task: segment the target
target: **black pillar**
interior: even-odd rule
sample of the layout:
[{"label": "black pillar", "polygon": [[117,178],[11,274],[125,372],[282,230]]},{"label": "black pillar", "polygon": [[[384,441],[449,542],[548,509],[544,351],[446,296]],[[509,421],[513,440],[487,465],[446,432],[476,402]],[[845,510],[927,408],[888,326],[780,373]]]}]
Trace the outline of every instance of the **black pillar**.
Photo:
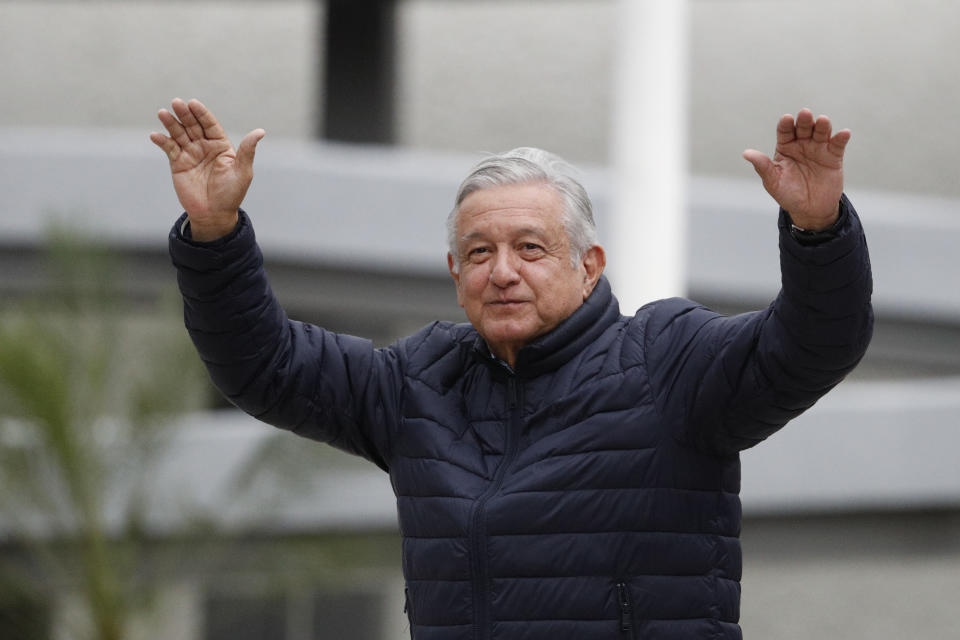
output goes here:
[{"label": "black pillar", "polygon": [[394,84],[395,0],[328,0],[325,27],[326,53],[324,67],[322,136],[332,140],[357,143],[392,143],[394,138]]}]

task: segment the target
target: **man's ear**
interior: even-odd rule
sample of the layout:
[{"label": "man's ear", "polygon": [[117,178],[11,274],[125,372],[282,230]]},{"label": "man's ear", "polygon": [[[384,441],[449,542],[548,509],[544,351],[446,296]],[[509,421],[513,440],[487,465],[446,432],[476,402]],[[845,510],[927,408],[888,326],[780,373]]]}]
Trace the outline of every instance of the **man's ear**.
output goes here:
[{"label": "man's ear", "polygon": [[454,258],[452,254],[448,252],[447,257],[448,269],[456,287],[458,304],[462,307],[464,306],[461,294],[460,283],[460,273],[455,267],[457,266]]},{"label": "man's ear", "polygon": [[599,245],[592,245],[584,254],[582,258],[582,265],[584,270],[583,297],[584,301],[590,295],[603,272],[606,261],[604,249]]}]

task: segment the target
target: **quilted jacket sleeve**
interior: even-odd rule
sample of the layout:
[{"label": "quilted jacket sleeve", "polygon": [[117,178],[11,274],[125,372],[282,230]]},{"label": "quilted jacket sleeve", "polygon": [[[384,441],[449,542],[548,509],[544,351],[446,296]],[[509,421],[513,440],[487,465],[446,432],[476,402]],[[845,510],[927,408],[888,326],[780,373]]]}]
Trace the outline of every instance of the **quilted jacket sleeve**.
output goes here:
[{"label": "quilted jacket sleeve", "polygon": [[327,331],[311,325],[289,320],[272,292],[263,269],[261,256],[249,218],[242,212],[235,232],[212,243],[195,243],[182,235],[183,216],[170,232],[169,246],[183,300],[185,325],[216,386],[234,404],[260,420],[364,457],[386,470],[390,440],[397,413],[400,358],[396,350],[375,350],[369,341]]},{"label": "quilted jacket sleeve", "polygon": [[803,246],[790,235],[787,214],[781,210],[779,225],[782,287],[777,299],[764,311],[726,317],[685,300],[676,299],[660,302],[650,314],[645,333],[647,362],[658,407],[680,439],[712,452],[731,453],[756,445],[809,407],[845,377],[863,357],[872,334],[873,319],[871,305],[872,279],[866,242],[856,213],[845,195],[840,203],[845,221],[834,238],[816,246]]}]

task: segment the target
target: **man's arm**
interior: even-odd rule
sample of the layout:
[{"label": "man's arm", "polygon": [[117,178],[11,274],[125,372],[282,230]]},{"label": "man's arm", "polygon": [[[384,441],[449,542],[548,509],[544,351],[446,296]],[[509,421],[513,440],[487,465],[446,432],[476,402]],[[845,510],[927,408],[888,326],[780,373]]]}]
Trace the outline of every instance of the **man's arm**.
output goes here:
[{"label": "man's arm", "polygon": [[374,349],[369,341],[337,334],[288,319],[268,284],[250,220],[239,208],[251,180],[254,149],[263,132],[259,129],[248,134],[235,152],[213,115],[199,102],[172,101],[177,118],[163,109],[159,115],[170,136],[154,133],[150,138],[167,153],[178,197],[186,212],[170,231],[169,246],[183,300],[186,327],[216,386],[229,400],[258,419],[370,459],[384,469],[388,468],[390,434],[396,421],[399,383],[399,351]]},{"label": "man's arm", "polygon": [[367,458],[386,470],[389,461],[390,439],[396,423],[400,377],[399,351],[392,349],[375,350],[368,340],[329,332],[312,325],[289,320],[271,290],[249,218],[241,210],[236,228],[229,234],[211,243],[198,243],[181,234],[182,217],[170,231],[169,246],[184,304],[184,323],[215,385],[231,402],[260,420]]},{"label": "man's arm", "polygon": [[783,211],[780,222],[782,288],[777,298],[766,310],[727,317],[685,300],[675,299],[659,303],[650,315],[645,334],[647,362],[660,411],[683,440],[713,452],[730,453],[755,445],[814,404],[820,397],[841,381],[863,357],[872,333],[871,291],[872,285],[868,254],[859,220],[846,197],[841,203],[843,221],[834,238],[815,245],[804,245],[791,233],[789,219]]},{"label": "man's arm", "polygon": [[[660,304],[651,314],[646,333],[647,357],[659,408],[682,439],[716,452],[729,453],[755,445],[805,410],[843,378],[862,358],[872,333],[871,291],[872,281],[866,245],[856,212],[842,193],[842,156],[850,132],[831,134],[829,119],[803,111],[795,119],[784,115],[777,127],[777,152],[772,160],[759,152],[749,150],[743,154],[753,164],[771,195],[780,203],[781,292],[767,310],[727,318],[686,301],[674,300]],[[812,242],[793,227],[825,232]]]}]

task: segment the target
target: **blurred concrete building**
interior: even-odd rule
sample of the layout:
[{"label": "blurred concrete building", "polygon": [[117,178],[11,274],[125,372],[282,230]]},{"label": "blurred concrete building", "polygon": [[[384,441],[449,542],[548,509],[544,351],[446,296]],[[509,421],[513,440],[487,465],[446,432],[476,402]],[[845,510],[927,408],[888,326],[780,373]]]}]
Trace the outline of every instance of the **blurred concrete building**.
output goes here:
[{"label": "blurred concrete building", "polygon": [[[434,319],[462,319],[446,270],[443,223],[457,184],[480,152],[533,144],[556,151],[583,167],[583,181],[594,198],[602,238],[610,210],[618,3],[614,0],[384,0],[365,2],[294,0],[0,1],[0,299],[11,301],[38,285],[36,258],[46,224],[63,220],[122,251],[131,265],[131,295],[153,300],[168,292],[174,276],[165,252],[167,231],[179,212],[163,156],[147,139],[156,111],[175,96],[203,98],[236,138],[254,127],[266,128],[247,201],[275,288],[291,316],[386,344]],[[766,305],[779,288],[774,206],[739,153],[746,147],[770,149],[777,116],[807,106],[855,132],[847,154],[847,191],[862,215],[874,259],[876,334],[867,357],[850,379],[770,441],[743,455],[744,556],[742,625],[747,638],[872,637],[956,637],[955,604],[960,596],[960,253],[960,185],[956,159],[960,94],[960,4],[935,0],[820,1],[690,0],[689,53],[687,296],[730,313]],[[177,553],[178,495],[190,494],[219,517],[232,536],[228,555],[215,562],[212,551],[164,584],[159,599],[164,616],[143,636],[185,640],[407,638],[393,498],[386,475],[339,455],[318,453],[317,470],[297,489],[269,488],[271,511],[256,502],[226,505],[223,482],[258,450],[270,431],[212,400],[208,411],[192,413],[178,454],[159,480],[158,553]],[[47,604],[52,638],[66,638],[61,623],[75,607],[67,584],[62,599]]]}]

